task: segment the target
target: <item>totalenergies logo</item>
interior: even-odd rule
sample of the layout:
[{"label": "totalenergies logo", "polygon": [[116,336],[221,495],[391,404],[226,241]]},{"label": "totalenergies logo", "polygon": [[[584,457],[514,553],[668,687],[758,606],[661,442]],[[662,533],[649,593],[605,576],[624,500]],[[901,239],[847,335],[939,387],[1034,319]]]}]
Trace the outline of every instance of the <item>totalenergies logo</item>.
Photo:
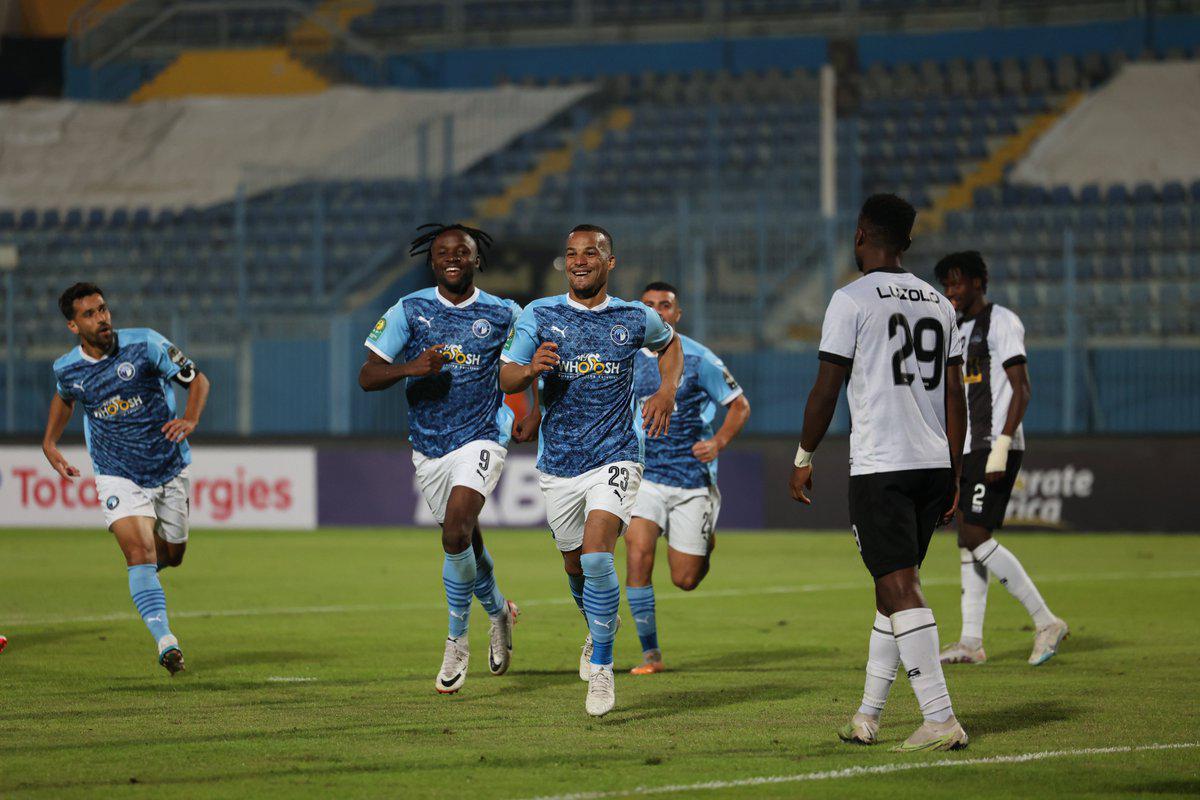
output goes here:
[{"label": "totalenergies logo", "polygon": [[454,344],[446,346],[442,351],[443,359],[449,364],[466,367],[476,367],[480,366],[482,362],[481,354],[465,352],[460,345]]},{"label": "totalenergies logo", "polygon": [[113,418],[143,407],[144,403],[139,394],[127,400],[118,395],[106,400],[98,407],[91,412],[93,416],[98,419]]},{"label": "totalenergies logo", "polygon": [[598,353],[583,355],[571,360],[561,362],[559,366],[559,372],[571,375],[612,375],[620,373],[621,365],[620,361],[603,361]]}]

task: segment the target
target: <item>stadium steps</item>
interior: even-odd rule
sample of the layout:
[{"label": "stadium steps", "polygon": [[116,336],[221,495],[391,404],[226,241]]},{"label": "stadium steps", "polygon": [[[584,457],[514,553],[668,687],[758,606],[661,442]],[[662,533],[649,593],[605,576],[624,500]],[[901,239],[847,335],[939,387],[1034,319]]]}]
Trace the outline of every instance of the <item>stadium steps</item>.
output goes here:
[{"label": "stadium steps", "polygon": [[481,200],[476,206],[476,213],[483,218],[495,219],[511,217],[517,202],[523,199],[536,197],[546,179],[551,176],[564,174],[569,171],[577,154],[583,151],[596,151],[603,142],[605,133],[611,131],[624,131],[629,129],[634,119],[633,110],[626,106],[619,106],[609,111],[605,116],[592,122],[579,131],[564,146],[543,152],[532,167],[509,185],[502,194]]},{"label": "stadium steps", "polygon": [[1007,169],[1017,162],[1057,121],[1084,98],[1084,92],[1069,92],[1056,109],[1035,116],[1022,126],[1017,132],[1006,139],[982,162],[972,171],[965,174],[958,184],[951,187],[938,198],[930,209],[922,215],[917,224],[915,233],[939,232],[944,225],[946,213],[973,207],[975,189],[1001,185]]},{"label": "stadium steps", "polygon": [[330,87],[329,81],[297,60],[284,48],[263,48],[250,50],[192,50],[183,52],[164,70],[134,93],[130,99],[135,102],[200,95],[276,95],[318,93]]}]

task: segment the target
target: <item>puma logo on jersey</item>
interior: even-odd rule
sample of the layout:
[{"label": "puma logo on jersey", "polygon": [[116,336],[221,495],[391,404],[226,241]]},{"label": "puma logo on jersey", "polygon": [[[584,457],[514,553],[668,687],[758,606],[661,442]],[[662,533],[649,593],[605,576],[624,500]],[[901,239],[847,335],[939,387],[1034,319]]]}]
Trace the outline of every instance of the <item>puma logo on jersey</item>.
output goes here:
[{"label": "puma logo on jersey", "polygon": [[432,329],[432,322],[428,319],[422,315],[418,315],[417,320],[425,324],[428,328]]},{"label": "puma logo on jersey", "polygon": [[555,325],[550,325],[550,332],[558,332],[564,339],[567,335],[565,330]]},{"label": "puma logo on jersey", "polygon": [[82,383],[78,382],[71,383],[71,389],[77,389],[81,392],[85,391]]}]

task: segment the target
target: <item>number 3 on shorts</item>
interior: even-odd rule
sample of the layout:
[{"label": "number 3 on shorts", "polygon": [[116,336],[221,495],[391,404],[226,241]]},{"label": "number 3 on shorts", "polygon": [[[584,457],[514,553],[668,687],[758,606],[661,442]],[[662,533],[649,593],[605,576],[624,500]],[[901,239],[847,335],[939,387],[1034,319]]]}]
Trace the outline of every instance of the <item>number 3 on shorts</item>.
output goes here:
[{"label": "number 3 on shorts", "polygon": [[622,492],[627,491],[629,479],[629,472],[628,468],[614,465],[607,467],[611,477],[608,482],[609,485],[617,488]]}]

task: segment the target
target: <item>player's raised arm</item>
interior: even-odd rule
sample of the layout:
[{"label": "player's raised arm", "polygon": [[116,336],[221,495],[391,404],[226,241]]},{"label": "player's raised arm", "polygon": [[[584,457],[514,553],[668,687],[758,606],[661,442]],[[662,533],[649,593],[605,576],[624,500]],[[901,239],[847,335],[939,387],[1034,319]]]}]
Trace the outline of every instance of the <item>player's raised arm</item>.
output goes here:
[{"label": "player's raised arm", "polygon": [[538,342],[536,317],[532,308],[526,308],[517,319],[501,356],[502,363],[499,374],[500,389],[507,394],[515,394],[525,391],[543,374],[553,371],[559,365],[558,345],[553,342]]},{"label": "player's raised arm", "polygon": [[80,475],[79,469],[70,464],[62,453],[58,450],[57,444],[73,413],[74,400],[66,399],[57,392],[51,400],[46,428],[42,445],[43,452],[50,464],[61,477],[71,479]]}]

